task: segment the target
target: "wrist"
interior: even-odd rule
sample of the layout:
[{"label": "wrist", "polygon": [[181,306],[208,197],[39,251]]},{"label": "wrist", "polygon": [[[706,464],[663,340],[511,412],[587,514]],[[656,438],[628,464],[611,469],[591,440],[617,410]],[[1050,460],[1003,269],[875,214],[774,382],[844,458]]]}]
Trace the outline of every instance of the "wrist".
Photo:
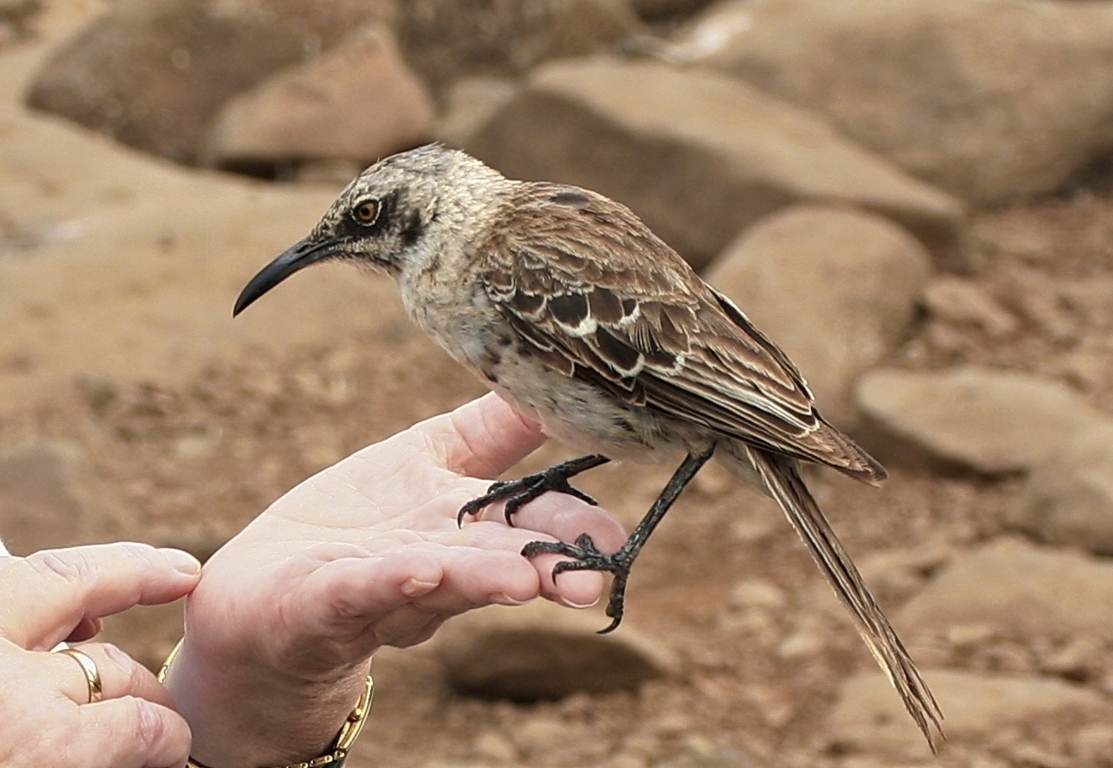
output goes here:
[{"label": "wrist", "polygon": [[254,768],[261,765],[278,766],[308,761],[330,752],[368,684],[369,661],[339,671],[325,679],[306,680],[284,670],[249,660],[217,660],[197,647],[186,638],[166,672],[165,683],[193,734],[192,759],[211,768]]}]

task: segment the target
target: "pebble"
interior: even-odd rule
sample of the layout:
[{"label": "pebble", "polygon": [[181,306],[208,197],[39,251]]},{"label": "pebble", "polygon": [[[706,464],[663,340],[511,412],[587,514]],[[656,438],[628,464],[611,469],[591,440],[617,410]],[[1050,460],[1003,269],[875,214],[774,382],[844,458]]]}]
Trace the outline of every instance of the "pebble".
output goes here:
[{"label": "pebble", "polygon": [[729,598],[730,606],[738,608],[776,608],[783,607],[786,602],[786,596],[783,590],[774,584],[764,579],[748,579],[740,582],[731,590]]},{"label": "pebble", "polygon": [[1075,761],[1074,765],[1084,765],[1096,768],[1105,768],[1113,765],[1113,726],[1106,724],[1093,724],[1079,729],[1070,737],[1069,741],[1071,754]]},{"label": "pebble", "polygon": [[1045,543],[1076,546],[1099,555],[1113,555],[1113,420],[1105,418],[1097,421],[1036,467],[1022,490],[1019,502],[1008,507],[1007,516],[1008,523]]},{"label": "pebble", "polygon": [[951,275],[941,275],[931,280],[924,291],[923,302],[929,313],[938,319],[957,324],[969,324],[977,327],[993,339],[1000,340],[1008,337],[1019,331],[1020,323],[1017,317],[1003,307],[977,283],[967,279]]},{"label": "pebble", "polygon": [[473,744],[472,749],[476,756],[480,758],[502,764],[515,763],[519,758],[519,751],[511,741],[501,734],[491,731],[486,731],[478,736]]}]

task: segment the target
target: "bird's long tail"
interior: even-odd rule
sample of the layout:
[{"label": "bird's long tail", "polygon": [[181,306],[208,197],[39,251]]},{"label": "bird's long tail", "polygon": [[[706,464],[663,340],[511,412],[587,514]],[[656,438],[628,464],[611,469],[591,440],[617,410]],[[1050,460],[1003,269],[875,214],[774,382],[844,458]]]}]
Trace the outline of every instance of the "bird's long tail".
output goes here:
[{"label": "bird's long tail", "polygon": [[900,639],[865,584],[860,574],[800,476],[795,460],[746,446],[749,460],[804,542],[813,558],[849,611],[861,636],[900,696],[907,710],[924,735],[934,753],[944,737],[941,724],[943,716],[932,694]]}]

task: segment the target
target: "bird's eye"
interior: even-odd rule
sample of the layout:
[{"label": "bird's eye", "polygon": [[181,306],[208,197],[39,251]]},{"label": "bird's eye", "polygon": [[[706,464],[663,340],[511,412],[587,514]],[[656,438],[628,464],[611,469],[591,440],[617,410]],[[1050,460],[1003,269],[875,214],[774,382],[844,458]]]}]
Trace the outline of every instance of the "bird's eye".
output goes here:
[{"label": "bird's eye", "polygon": [[353,209],[353,215],[358,222],[365,225],[373,224],[377,219],[381,208],[376,200],[368,200],[362,202]]}]

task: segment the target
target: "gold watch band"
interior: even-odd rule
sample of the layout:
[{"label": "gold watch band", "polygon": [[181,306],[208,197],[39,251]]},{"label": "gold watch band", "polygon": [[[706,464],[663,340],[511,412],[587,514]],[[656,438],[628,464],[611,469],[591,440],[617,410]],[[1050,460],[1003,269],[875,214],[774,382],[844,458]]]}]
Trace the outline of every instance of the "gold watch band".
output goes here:
[{"label": "gold watch band", "polygon": [[[321,768],[328,765],[337,768],[343,764],[356,740],[362,731],[372,704],[374,693],[374,682],[372,676],[368,675],[361,696],[341,727],[339,733],[325,754],[308,761],[298,762],[272,768]],[[156,675],[159,682],[163,682],[169,667],[182,645],[184,638],[174,646]],[[189,758],[186,768],[211,768]]]}]

